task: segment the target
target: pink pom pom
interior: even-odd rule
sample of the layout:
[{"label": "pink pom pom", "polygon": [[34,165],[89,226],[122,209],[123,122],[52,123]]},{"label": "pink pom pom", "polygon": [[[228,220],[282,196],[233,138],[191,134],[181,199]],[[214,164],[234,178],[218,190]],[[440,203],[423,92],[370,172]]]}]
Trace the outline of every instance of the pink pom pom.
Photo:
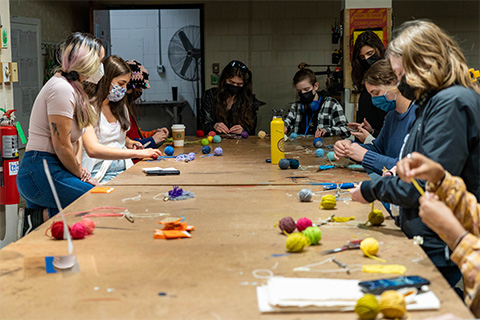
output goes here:
[{"label": "pink pom pom", "polygon": [[308,227],[313,225],[311,220],[309,218],[303,217],[305,218],[300,218],[297,222],[296,227],[297,225],[297,228],[300,232],[304,230]]},{"label": "pink pom pom", "polygon": [[84,226],[87,234],[90,235],[92,234],[95,228],[95,222],[92,220],[88,218],[83,218],[80,223]]},{"label": "pink pom pom", "polygon": [[72,225],[70,232],[72,236],[73,239],[81,239],[85,238],[86,233],[86,229],[84,225],[81,223],[76,223]]}]

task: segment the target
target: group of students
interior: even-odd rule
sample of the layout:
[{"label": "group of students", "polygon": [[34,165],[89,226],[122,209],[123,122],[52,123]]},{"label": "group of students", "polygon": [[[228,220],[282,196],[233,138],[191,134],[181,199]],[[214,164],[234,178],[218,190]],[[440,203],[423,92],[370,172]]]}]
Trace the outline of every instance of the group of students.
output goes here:
[{"label": "group of students", "polygon": [[[453,288],[464,275],[466,298],[475,314],[480,317],[480,294],[476,294],[480,281],[479,200],[480,192],[480,90],[472,86],[465,58],[457,44],[442,29],[430,22],[417,20],[405,23],[398,29],[387,50],[374,32],[366,31],[359,36],[353,49],[352,78],[355,88],[360,93],[357,123],[348,123],[340,103],[320,91],[314,71],[301,67],[292,80],[299,99],[291,107],[285,119],[285,134],[293,132],[306,135],[348,137],[352,133],[356,140],[338,140],[334,147],[336,157],[347,157],[362,164],[372,178],[351,191],[353,200],[365,203],[378,200],[400,206],[400,213],[394,220],[408,237],[422,236],[424,240],[422,247]],[[39,212],[42,222],[58,212],[43,167],[43,159],[47,160],[53,179],[60,194],[61,205],[65,207],[100,182],[106,182],[132,165],[131,159],[161,156],[157,147],[170,134],[166,128],[143,133],[138,127],[135,101],[148,86],[148,72],[135,60],[126,62],[116,55],[104,59],[105,52],[100,41],[87,34],[74,33],[61,46],[61,64],[57,73],[45,84],[35,100],[30,121],[29,138],[17,177],[18,192],[26,199],[30,214]],[[233,60],[222,70],[218,87],[205,91],[199,115],[205,132],[214,131],[221,134],[256,133],[258,102],[252,92],[252,73],[243,62]],[[415,177],[428,192],[422,197],[410,181]]]}]

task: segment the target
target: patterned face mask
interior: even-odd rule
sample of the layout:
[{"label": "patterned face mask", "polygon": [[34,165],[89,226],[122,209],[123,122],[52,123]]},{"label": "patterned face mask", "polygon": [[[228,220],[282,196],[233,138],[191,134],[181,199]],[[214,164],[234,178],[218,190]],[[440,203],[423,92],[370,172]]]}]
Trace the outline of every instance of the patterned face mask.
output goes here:
[{"label": "patterned face mask", "polygon": [[112,83],[112,88],[109,92],[107,99],[112,102],[117,102],[121,100],[124,97],[127,90],[127,89]]}]

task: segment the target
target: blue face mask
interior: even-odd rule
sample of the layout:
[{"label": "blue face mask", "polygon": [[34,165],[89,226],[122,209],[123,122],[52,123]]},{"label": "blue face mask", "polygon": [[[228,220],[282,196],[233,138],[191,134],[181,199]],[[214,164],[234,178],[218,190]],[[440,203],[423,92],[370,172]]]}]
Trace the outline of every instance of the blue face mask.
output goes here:
[{"label": "blue face mask", "polygon": [[396,105],[396,98],[392,100],[388,100],[386,96],[387,91],[384,95],[380,96],[372,96],[372,101],[373,105],[382,110],[386,112],[388,112],[395,109]]}]

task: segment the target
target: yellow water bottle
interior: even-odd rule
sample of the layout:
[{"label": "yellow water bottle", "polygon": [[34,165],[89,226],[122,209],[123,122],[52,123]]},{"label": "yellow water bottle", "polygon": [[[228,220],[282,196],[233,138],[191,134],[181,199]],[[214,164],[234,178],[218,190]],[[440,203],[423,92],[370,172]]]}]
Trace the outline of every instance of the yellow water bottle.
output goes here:
[{"label": "yellow water bottle", "polygon": [[279,160],[284,158],[284,124],[281,113],[283,110],[277,111],[273,108],[273,118],[270,125],[271,147],[271,164],[278,164]]}]

